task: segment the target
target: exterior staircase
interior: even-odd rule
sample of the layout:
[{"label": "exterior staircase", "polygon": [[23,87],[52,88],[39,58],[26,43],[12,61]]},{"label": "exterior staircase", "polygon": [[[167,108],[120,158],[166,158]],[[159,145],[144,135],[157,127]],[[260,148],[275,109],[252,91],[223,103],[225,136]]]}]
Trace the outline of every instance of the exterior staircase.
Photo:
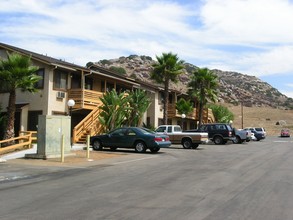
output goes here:
[{"label": "exterior staircase", "polygon": [[75,126],[73,130],[72,141],[74,143],[86,143],[86,142],[87,135],[91,135],[90,136],[101,133],[102,129],[102,127],[98,120],[98,117],[101,111],[99,108],[100,107],[96,107],[77,125]]}]

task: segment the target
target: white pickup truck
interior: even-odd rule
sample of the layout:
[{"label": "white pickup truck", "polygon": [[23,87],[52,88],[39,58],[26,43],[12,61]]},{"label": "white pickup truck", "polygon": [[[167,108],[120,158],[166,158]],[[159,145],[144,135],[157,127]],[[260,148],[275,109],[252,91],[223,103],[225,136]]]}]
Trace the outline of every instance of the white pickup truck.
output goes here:
[{"label": "white pickup truck", "polygon": [[167,134],[169,137],[172,144],[182,144],[183,148],[187,149],[191,148],[195,149],[200,145],[198,144],[203,144],[208,142],[208,133],[204,132],[182,132],[181,126],[177,125],[160,125],[155,131],[156,133],[163,134]]}]

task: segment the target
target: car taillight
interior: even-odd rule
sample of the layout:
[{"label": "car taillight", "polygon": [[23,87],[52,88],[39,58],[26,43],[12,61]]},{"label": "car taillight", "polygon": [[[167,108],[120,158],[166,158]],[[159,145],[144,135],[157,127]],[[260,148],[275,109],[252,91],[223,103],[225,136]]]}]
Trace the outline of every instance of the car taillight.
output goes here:
[{"label": "car taillight", "polygon": [[161,137],[155,137],[154,141],[161,142],[159,141],[163,141],[163,138]]},{"label": "car taillight", "polygon": [[169,141],[169,137],[167,137],[166,136],[165,141]]},{"label": "car taillight", "polygon": [[232,136],[232,132],[230,130],[229,132],[229,136]]}]

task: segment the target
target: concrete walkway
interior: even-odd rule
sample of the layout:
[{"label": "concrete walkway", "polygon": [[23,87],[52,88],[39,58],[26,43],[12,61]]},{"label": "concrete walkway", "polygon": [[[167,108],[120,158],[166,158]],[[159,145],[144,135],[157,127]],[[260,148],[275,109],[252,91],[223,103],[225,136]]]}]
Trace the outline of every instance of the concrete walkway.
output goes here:
[{"label": "concrete walkway", "polygon": [[[33,144],[33,147],[29,149],[15,152],[3,155],[4,156],[0,156],[0,162],[4,162],[8,160],[20,158],[24,158],[26,154],[33,154],[37,153],[37,144]],[[77,145],[73,145],[72,148],[74,150],[78,150],[82,149],[87,146],[83,144],[75,144]]]}]

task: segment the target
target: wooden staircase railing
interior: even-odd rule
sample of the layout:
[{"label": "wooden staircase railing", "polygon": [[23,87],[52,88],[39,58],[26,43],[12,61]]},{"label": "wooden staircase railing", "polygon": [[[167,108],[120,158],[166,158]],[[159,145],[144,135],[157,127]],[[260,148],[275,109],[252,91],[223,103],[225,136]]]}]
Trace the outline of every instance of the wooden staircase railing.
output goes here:
[{"label": "wooden staircase railing", "polygon": [[5,154],[19,150],[27,149],[32,147],[32,142],[36,142],[36,136],[37,132],[35,131],[21,131],[19,137],[3,140],[0,141],[0,155]]},{"label": "wooden staircase railing", "polygon": [[74,127],[73,132],[72,139],[73,143],[86,143],[86,136],[89,135],[91,136],[96,134],[101,133],[102,127],[100,123],[98,121],[98,117],[101,111],[99,108],[100,107],[97,107],[91,111],[79,124]]}]

